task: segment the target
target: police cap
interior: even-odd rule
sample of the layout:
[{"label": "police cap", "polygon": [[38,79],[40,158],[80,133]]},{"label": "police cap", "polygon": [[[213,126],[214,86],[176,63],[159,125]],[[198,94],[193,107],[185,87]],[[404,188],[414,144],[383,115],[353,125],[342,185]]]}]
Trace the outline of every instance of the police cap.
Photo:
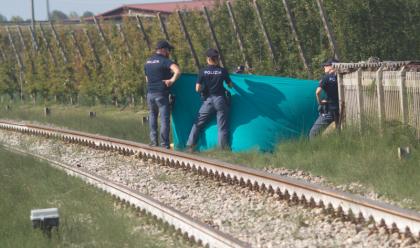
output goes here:
[{"label": "police cap", "polygon": [[158,41],[156,45],[156,49],[164,49],[164,48],[169,50],[173,50],[174,48],[168,41],[164,40],[159,40],[161,41]]},{"label": "police cap", "polygon": [[207,50],[205,54],[207,57],[211,58],[215,58],[219,57],[219,51],[213,48],[211,48]]},{"label": "police cap", "polygon": [[339,61],[333,58],[331,58],[329,59],[320,65],[323,67],[328,66],[330,66],[334,63],[338,63]]}]

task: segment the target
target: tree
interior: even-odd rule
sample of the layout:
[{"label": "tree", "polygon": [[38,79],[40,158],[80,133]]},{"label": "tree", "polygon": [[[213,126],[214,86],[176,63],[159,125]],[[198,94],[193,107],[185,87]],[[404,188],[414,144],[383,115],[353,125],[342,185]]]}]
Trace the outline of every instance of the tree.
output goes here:
[{"label": "tree", "polygon": [[68,16],[64,13],[63,12],[58,10],[54,10],[53,12],[52,10],[51,16],[51,20],[56,21],[67,20],[68,18]]},{"label": "tree", "polygon": [[79,19],[80,17],[78,13],[74,11],[71,11],[68,16],[69,19]]},{"label": "tree", "polygon": [[82,15],[83,18],[94,16],[94,13],[90,11],[85,11]]},{"label": "tree", "polygon": [[7,19],[4,15],[0,14],[0,23],[5,22],[7,22]]},{"label": "tree", "polygon": [[19,23],[24,21],[24,19],[22,17],[18,16],[12,16],[10,20],[10,22]]}]

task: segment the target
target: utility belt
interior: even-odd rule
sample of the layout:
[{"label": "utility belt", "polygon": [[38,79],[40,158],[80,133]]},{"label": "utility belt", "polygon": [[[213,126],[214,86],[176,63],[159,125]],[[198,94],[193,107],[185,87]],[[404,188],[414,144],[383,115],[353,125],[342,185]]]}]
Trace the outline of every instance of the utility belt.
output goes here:
[{"label": "utility belt", "polygon": [[203,102],[207,100],[209,98],[207,97],[214,96],[223,96],[225,99],[227,105],[230,105],[231,101],[231,93],[229,91],[225,90],[224,94],[220,95],[211,95],[207,92],[203,91],[200,92],[200,97],[202,101]]},{"label": "utility belt", "polygon": [[318,111],[320,114],[337,113],[339,112],[339,107],[337,103],[327,102],[329,103],[324,104],[320,104],[318,107]]}]

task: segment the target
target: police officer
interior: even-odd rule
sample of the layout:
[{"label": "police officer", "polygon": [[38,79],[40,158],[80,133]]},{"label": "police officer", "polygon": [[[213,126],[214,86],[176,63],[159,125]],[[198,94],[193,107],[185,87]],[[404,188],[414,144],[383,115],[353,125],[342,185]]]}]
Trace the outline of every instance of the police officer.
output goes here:
[{"label": "police officer", "polygon": [[157,119],[160,112],[161,118],[161,125],[160,132],[161,146],[168,149],[170,148],[169,138],[170,122],[169,89],[179,77],[181,73],[179,68],[173,61],[169,59],[169,56],[174,47],[164,40],[157,42],[155,54],[146,60],[144,67],[147,85],[147,102],[149,110],[149,121],[151,146],[158,146]]},{"label": "police officer", "polygon": [[[338,89],[337,76],[332,64],[338,62],[338,61],[334,59],[330,59],[322,64],[325,74],[321,80],[316,90],[316,97],[319,107],[319,116],[310,131],[309,137],[312,138],[320,133],[334,121],[338,124],[339,114],[339,108]],[[326,94],[326,99],[321,99],[321,94],[323,90]]]},{"label": "police officer", "polygon": [[230,149],[228,138],[229,134],[228,129],[228,117],[229,107],[228,100],[226,95],[227,91],[224,87],[224,81],[231,89],[233,85],[227,70],[219,65],[219,52],[215,49],[210,49],[206,50],[207,62],[208,65],[200,70],[196,84],[196,91],[200,93],[203,101],[197,119],[192,128],[187,143],[187,148],[190,152],[194,151],[198,138],[200,132],[213,115],[216,114],[217,118],[218,132],[218,144],[223,149]]}]

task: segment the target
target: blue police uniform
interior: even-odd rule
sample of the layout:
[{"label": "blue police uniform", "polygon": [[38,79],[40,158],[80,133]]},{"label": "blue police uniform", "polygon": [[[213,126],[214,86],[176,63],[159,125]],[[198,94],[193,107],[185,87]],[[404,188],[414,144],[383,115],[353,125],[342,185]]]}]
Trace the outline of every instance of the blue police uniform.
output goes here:
[{"label": "blue police uniform", "polygon": [[312,127],[310,131],[309,137],[312,138],[320,133],[324,129],[330,125],[334,121],[338,122],[339,114],[339,103],[338,90],[337,75],[334,73],[328,74],[324,76],[320,82],[319,87],[326,92],[327,99],[326,97],[327,103],[324,105],[320,105],[320,112],[319,116]]},{"label": "blue police uniform", "polygon": [[210,65],[202,69],[201,69],[198,76],[197,83],[201,85],[202,92],[201,93],[203,102],[198,114],[198,117],[191,130],[187,143],[187,147],[194,147],[197,143],[199,134],[205,125],[215,113],[217,117],[218,133],[218,143],[221,148],[229,148],[229,143],[228,139],[229,133],[228,119],[229,105],[226,98],[226,89],[224,88],[223,81],[229,84],[232,82],[226,69],[216,65]]},{"label": "blue police uniform", "polygon": [[147,59],[144,66],[145,74],[148,80],[147,85],[147,102],[149,110],[149,121],[151,145],[156,146],[158,145],[157,125],[157,119],[160,112],[161,118],[161,127],[160,132],[161,146],[168,148],[170,147],[169,135],[170,127],[170,117],[169,94],[169,89],[163,81],[172,78],[172,73],[170,66],[175,63],[163,55],[155,54],[148,59]]}]

